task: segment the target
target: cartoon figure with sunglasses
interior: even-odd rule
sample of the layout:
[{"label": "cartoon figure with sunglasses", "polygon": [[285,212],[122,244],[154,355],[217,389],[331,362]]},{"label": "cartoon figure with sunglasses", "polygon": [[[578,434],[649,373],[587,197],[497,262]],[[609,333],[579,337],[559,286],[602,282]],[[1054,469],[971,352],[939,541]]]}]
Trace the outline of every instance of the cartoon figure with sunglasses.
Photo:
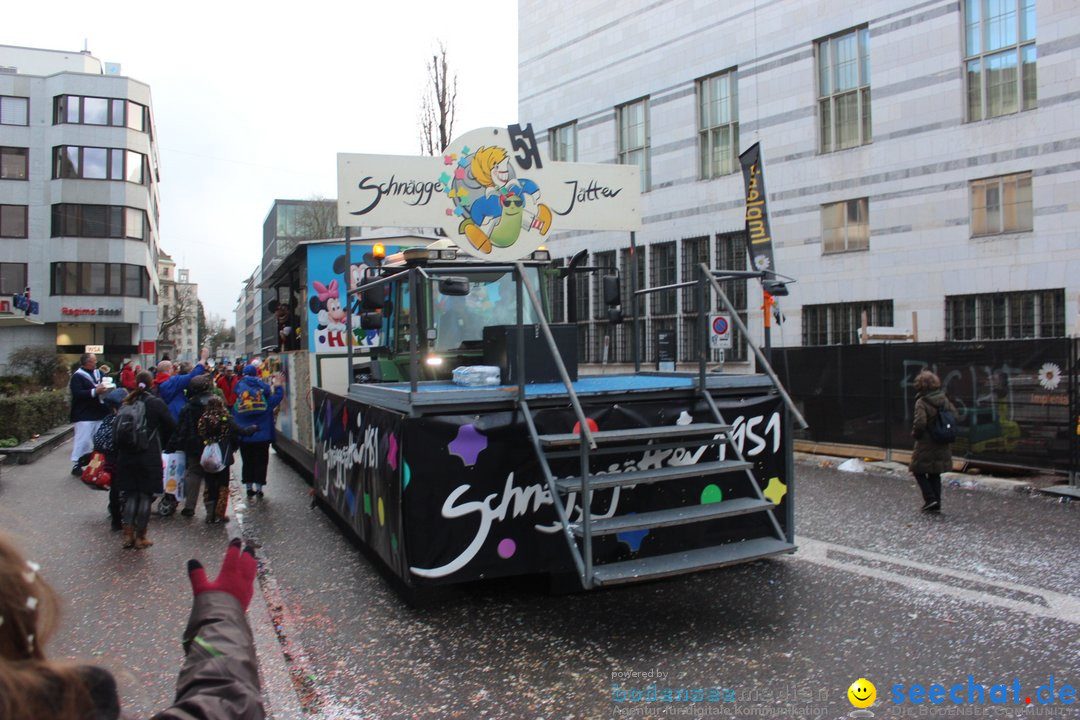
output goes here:
[{"label": "cartoon figure with sunglasses", "polygon": [[552,212],[548,206],[539,202],[541,192],[535,182],[526,178],[517,178],[506,149],[496,146],[478,148],[472,155],[462,159],[450,193],[464,218],[459,226],[459,233],[466,235],[472,246],[482,253],[492,253],[492,247],[504,248],[512,246],[518,239],[522,231],[538,230],[544,236],[551,227]]}]

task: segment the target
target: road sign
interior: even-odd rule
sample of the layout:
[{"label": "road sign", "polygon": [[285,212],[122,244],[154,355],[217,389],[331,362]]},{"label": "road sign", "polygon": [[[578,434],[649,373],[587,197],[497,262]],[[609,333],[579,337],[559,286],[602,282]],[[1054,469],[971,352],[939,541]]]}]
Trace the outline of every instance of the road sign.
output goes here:
[{"label": "road sign", "polygon": [[710,331],[709,336],[711,349],[730,349],[732,346],[732,339],[730,317],[727,315],[713,315],[710,321]]},{"label": "road sign", "polygon": [[104,345],[85,345],[85,353],[104,354]]}]

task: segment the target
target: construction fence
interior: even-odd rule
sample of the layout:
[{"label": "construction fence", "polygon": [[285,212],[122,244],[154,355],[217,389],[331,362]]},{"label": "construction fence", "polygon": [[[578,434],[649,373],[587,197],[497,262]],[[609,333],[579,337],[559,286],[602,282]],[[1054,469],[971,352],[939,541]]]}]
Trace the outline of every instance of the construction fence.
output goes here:
[{"label": "construction fence", "polygon": [[1080,471],[1080,408],[1077,369],[1080,340],[1069,338],[971,342],[911,343],[785,348],[773,348],[770,361],[811,426],[795,437],[820,444],[849,444],[907,451],[912,448],[911,428],[915,395],[913,380],[924,367],[937,373],[950,400],[957,407],[961,433],[953,448],[954,458],[979,464],[1073,473]]}]

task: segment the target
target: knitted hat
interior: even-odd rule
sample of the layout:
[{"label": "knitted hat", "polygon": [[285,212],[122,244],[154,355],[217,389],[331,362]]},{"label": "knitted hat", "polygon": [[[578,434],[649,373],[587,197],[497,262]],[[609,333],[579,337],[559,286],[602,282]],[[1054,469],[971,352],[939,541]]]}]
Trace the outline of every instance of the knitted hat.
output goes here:
[{"label": "knitted hat", "polygon": [[256,376],[258,373],[258,367],[253,364],[249,364],[244,367],[244,375],[249,376]]},{"label": "knitted hat", "polygon": [[122,388],[117,388],[105,394],[102,398],[102,402],[112,408],[119,408],[128,394],[126,390]]}]

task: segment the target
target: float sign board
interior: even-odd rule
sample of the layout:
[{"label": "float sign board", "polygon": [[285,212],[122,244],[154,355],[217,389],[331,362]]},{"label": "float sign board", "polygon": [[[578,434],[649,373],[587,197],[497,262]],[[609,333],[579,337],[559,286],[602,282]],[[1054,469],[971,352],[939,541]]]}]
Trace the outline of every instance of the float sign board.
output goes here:
[{"label": "float sign board", "polygon": [[640,226],[640,170],[633,165],[561,163],[541,159],[531,125],[523,129],[515,125],[508,128],[485,128],[469,132],[452,143],[441,156],[425,157],[348,154],[338,154],[338,225],[343,226],[440,227],[463,251],[483,260],[505,262],[527,256],[546,242],[550,234],[566,230],[637,230]]}]

